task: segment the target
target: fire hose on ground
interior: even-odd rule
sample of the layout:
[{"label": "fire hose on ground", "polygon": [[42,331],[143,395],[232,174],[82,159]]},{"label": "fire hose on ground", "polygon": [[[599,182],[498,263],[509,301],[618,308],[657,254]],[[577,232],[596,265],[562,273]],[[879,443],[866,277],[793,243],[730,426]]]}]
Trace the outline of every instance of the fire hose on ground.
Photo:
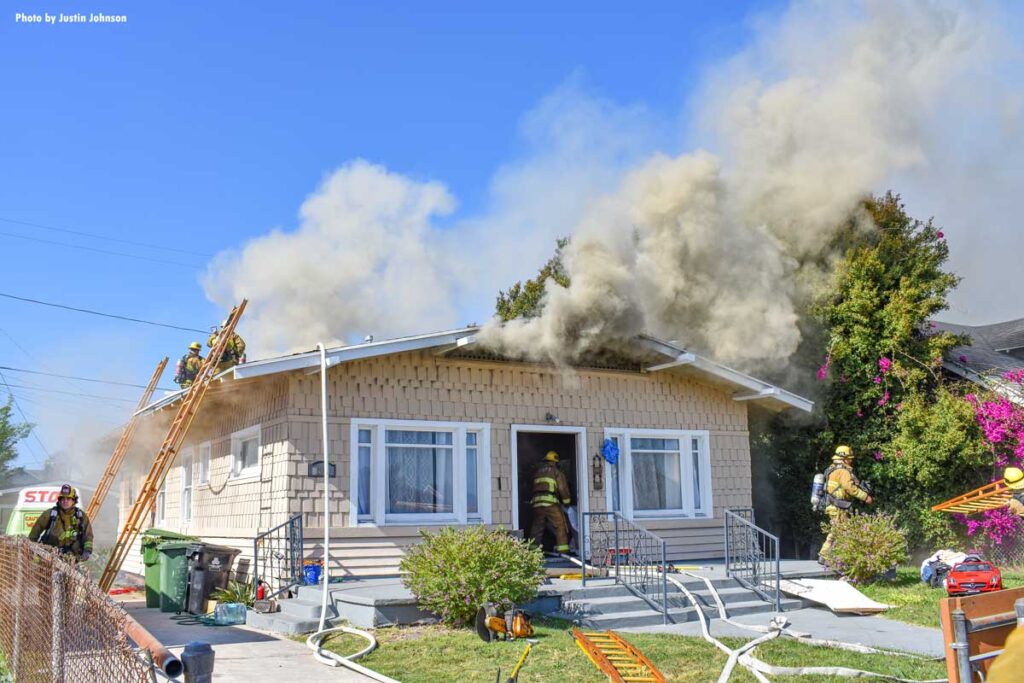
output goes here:
[{"label": "fire hose on ground", "polygon": [[[320,355],[322,432],[324,475],[323,483],[324,495],[324,548],[321,611],[318,630],[307,638],[306,643],[318,661],[333,667],[342,666],[383,683],[401,683],[396,680],[362,666],[354,661],[366,655],[377,647],[377,642],[373,635],[363,630],[342,626],[328,628],[326,618],[329,590],[329,567],[330,547],[329,538],[330,518],[329,483],[330,467],[328,446],[329,442],[327,419],[327,399],[326,395],[327,377],[327,368],[325,346],[321,343],[317,343]],[[323,642],[331,633],[346,633],[359,636],[367,640],[369,644],[361,650],[347,657],[322,649]]]}]

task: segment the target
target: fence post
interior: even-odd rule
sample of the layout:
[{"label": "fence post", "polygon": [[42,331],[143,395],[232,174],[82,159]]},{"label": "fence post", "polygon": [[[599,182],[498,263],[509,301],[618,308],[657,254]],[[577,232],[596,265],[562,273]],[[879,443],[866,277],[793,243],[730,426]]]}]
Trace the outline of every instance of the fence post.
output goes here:
[{"label": "fence post", "polygon": [[950,646],[954,650],[956,655],[959,683],[972,683],[972,675],[965,613],[962,609],[952,610],[951,618],[953,623],[954,641]]},{"label": "fence post", "polygon": [[[15,595],[10,597],[15,601],[14,610],[14,636],[10,666],[13,680],[19,680],[20,669],[19,665],[20,653],[20,645],[21,615],[25,605],[24,574],[24,567],[26,559],[23,552],[16,553],[17,561],[15,587]],[[31,552],[27,553],[31,556]]]},{"label": "fence post", "polygon": [[55,683],[63,683],[64,679],[63,667],[64,663],[65,597],[64,584],[64,574],[57,568],[53,574],[52,580],[51,603],[52,624],[51,629],[51,680]]},{"label": "fence post", "polygon": [[661,548],[662,589],[663,597],[662,606],[663,604],[663,624],[669,624],[667,592],[667,577],[668,569],[667,560],[666,543],[662,540]]}]

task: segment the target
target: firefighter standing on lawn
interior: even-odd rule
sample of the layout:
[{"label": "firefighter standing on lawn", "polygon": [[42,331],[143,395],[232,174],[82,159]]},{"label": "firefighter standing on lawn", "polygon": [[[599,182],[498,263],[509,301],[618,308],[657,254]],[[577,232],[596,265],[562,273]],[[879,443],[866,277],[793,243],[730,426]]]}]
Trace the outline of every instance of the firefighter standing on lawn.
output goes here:
[{"label": "firefighter standing on lawn", "polygon": [[570,505],[571,495],[565,476],[558,467],[559,455],[554,451],[549,451],[535,470],[532,484],[533,494],[531,501],[533,512],[533,519],[530,530],[530,536],[538,546],[542,547],[545,529],[550,529],[555,537],[555,552],[566,554],[569,550],[569,536],[567,520],[560,505]]},{"label": "firefighter standing on lawn", "polygon": [[832,547],[835,541],[834,527],[837,521],[846,517],[854,499],[870,504],[873,502],[870,493],[863,488],[853,472],[851,466],[853,455],[852,449],[845,445],[839,445],[832,458],[832,465],[825,471],[825,492],[828,502],[825,511],[829,518],[830,529],[819,554],[819,562],[823,561],[824,556]]},{"label": "firefighter standing on lawn", "polygon": [[70,554],[78,561],[88,561],[93,549],[93,534],[90,522],[84,511],[77,507],[78,499],[77,489],[66,483],[61,488],[57,505],[39,515],[29,534],[29,540],[56,547],[62,555]]},{"label": "firefighter standing on lawn", "polygon": [[197,341],[190,344],[188,353],[180,358],[177,364],[174,381],[180,385],[182,389],[190,387],[197,376],[203,361],[203,357],[199,353],[202,347],[200,343]]}]

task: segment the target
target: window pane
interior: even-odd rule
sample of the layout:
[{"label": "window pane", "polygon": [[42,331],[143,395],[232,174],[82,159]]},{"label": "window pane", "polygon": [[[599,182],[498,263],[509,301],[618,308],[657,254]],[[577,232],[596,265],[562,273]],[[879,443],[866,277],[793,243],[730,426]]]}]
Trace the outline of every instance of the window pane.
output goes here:
[{"label": "window pane", "polygon": [[191,458],[188,458],[182,464],[183,486],[187,488],[192,486],[193,472],[193,464]]},{"label": "window pane", "polygon": [[478,435],[474,432],[467,432],[466,437],[466,446],[474,446],[478,445],[477,442]]},{"label": "window pane", "polygon": [[358,451],[358,515],[370,515],[371,511],[371,500],[370,495],[371,474],[370,470],[371,454],[371,446],[367,445],[360,445]]},{"label": "window pane", "polygon": [[358,442],[362,444],[368,444],[372,442],[371,431],[370,429],[358,429]]},{"label": "window pane", "polygon": [[386,444],[409,445],[453,445],[453,433],[448,431],[444,432],[416,431],[392,430],[386,430]]},{"label": "window pane", "polygon": [[[388,483],[386,512],[391,513],[424,513],[428,514],[449,513],[453,512],[453,448],[436,448],[388,446],[386,450]],[[397,432],[401,434],[431,435],[440,433],[420,432]]]},{"label": "window pane", "polygon": [[[614,464],[606,463],[609,474],[609,484],[611,487],[612,511],[618,512],[621,511],[621,500],[620,487],[619,468],[618,461]],[[611,439],[615,444],[617,448],[620,447],[619,437],[612,437]]]},{"label": "window pane", "polygon": [[258,461],[257,446],[257,438],[247,439],[241,443],[240,466],[243,469],[248,469],[256,466]]},{"label": "window pane", "polygon": [[674,510],[682,508],[682,499],[679,456],[675,454],[645,453],[634,452],[632,456],[633,466],[633,486],[634,506],[635,510]]},{"label": "window pane", "polygon": [[695,510],[702,510],[702,504],[701,478],[700,463],[700,440],[694,437],[691,441],[691,450],[693,477],[693,484],[694,500],[693,505]]},{"label": "window pane", "polygon": [[209,475],[211,451],[209,446],[200,448],[199,479],[199,483],[209,483]]},{"label": "window pane", "polygon": [[477,470],[477,449],[467,447],[466,452],[466,471],[467,493],[467,514],[472,515],[478,513],[478,493]]},{"label": "window pane", "polygon": [[669,451],[679,451],[679,439],[639,438],[631,438],[631,449],[635,451],[639,450],[650,451],[648,450]]}]

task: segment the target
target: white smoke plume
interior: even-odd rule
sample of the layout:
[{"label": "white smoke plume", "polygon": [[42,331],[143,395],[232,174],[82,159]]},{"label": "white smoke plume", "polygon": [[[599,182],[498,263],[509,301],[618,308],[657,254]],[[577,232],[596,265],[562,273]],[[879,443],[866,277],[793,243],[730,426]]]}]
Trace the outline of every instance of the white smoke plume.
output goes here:
[{"label": "white smoke plume", "polygon": [[491,316],[494,292],[529,274],[549,256],[556,236],[572,236],[564,261],[572,283],[567,289],[551,285],[541,317],[486,327],[481,340],[507,354],[563,363],[598,347],[645,332],[681,342],[745,369],[782,365],[800,343],[796,311],[824,274],[819,271],[835,229],[854,214],[861,197],[898,186],[893,180],[954,176],[936,165],[945,148],[943,115],[994,63],[1004,42],[997,15],[986,6],[953,6],[916,0],[870,1],[852,4],[799,2],[758,26],[751,47],[709,72],[695,99],[695,141],[707,150],[677,155],[656,151],[660,125],[649,113],[582,96],[574,82],[542,103],[524,125],[528,153],[494,175],[489,205],[478,215],[440,224],[456,204],[444,185],[413,180],[359,160],[334,172],[302,206],[300,227],[254,239],[239,252],[219,256],[204,280],[208,297],[226,307],[243,296],[252,301],[244,329],[255,353],[309,348],[319,339],[341,343],[371,332],[379,337],[444,328]]}]

